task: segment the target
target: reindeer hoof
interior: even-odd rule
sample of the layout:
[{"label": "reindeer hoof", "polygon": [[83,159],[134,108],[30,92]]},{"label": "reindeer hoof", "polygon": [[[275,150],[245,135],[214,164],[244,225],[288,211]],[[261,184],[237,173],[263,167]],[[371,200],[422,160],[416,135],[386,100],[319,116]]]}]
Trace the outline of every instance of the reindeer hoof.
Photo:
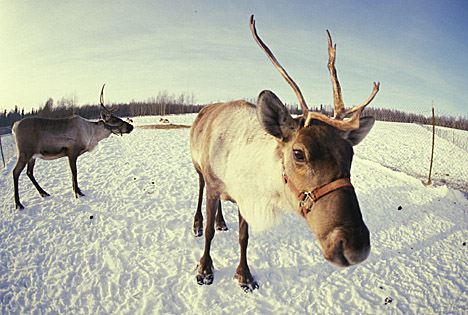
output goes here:
[{"label": "reindeer hoof", "polygon": [[197,282],[200,285],[211,285],[213,282],[214,278],[213,274],[209,274],[205,275],[203,274],[199,274],[196,276]]},{"label": "reindeer hoof", "polygon": [[81,192],[81,191],[77,191],[75,194],[75,197],[78,198],[81,196],[85,196],[86,195]]},{"label": "reindeer hoof", "polygon": [[21,203],[17,203],[15,206],[16,209],[19,210],[23,210],[24,208],[24,207]]},{"label": "reindeer hoof", "polygon": [[249,271],[248,274],[242,275],[238,272],[237,271],[234,277],[234,278],[238,280],[241,288],[244,292],[251,292],[259,288],[258,284],[251,275]]},{"label": "reindeer hoof", "polygon": [[228,231],[228,228],[226,224],[224,223],[220,223],[222,224],[216,224],[216,230],[221,231]]},{"label": "reindeer hoof", "polygon": [[45,192],[42,192],[40,193],[42,197],[48,197],[51,195],[49,194],[48,193],[44,191]]},{"label": "reindeer hoof", "polygon": [[254,290],[259,288],[258,282],[254,281],[252,283],[244,284],[240,284],[241,289],[245,292],[248,293],[253,292]]},{"label": "reindeer hoof", "polygon": [[195,237],[201,237],[203,234],[203,228],[198,228],[194,227],[193,232]]}]

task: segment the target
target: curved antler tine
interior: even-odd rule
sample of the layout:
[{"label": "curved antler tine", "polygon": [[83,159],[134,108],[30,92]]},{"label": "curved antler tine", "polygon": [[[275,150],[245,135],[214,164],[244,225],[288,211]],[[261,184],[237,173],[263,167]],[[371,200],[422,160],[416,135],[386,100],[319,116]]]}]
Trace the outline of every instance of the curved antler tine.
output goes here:
[{"label": "curved antler tine", "polygon": [[342,131],[348,131],[358,129],[360,124],[359,121],[360,115],[362,108],[356,111],[354,115],[350,118],[345,120],[337,120],[320,113],[316,112],[309,112],[306,120],[304,126],[305,127],[309,126],[313,119],[319,120]]},{"label": "curved antler tine", "polygon": [[381,82],[374,82],[373,90],[372,91],[369,97],[362,103],[346,111],[343,117],[345,117],[352,113],[357,111],[360,110],[362,111],[368,104],[370,104],[378,92],[379,91],[380,83]]},{"label": "curved antler tine", "polygon": [[307,117],[307,113],[309,112],[306,102],[299,88],[292,78],[288,74],[286,71],[280,64],[271,51],[262,40],[261,40],[256,31],[254,15],[251,15],[250,20],[250,29],[253,36],[258,45],[263,49],[267,56],[283,77],[288,83],[291,86],[297,97],[301,106],[304,117]]},{"label": "curved antler tine", "polygon": [[333,117],[337,119],[341,119],[345,111],[344,104],[341,92],[341,87],[338,79],[336,70],[335,66],[336,54],[336,44],[333,45],[332,39],[329,31],[327,29],[328,45],[328,51],[329,55],[328,66],[332,83],[333,88],[334,108],[334,113]]},{"label": "curved antler tine", "polygon": [[360,124],[360,116],[365,107],[372,101],[378,92],[380,86],[380,82],[374,82],[373,90],[367,100],[359,105],[356,106],[351,109],[346,111],[343,116],[344,117],[348,116],[349,114],[353,114],[350,118],[342,120],[338,120],[327,116],[323,114],[315,112],[309,112],[306,120],[304,126],[306,127],[310,124],[313,119],[316,119],[324,122],[340,130],[345,131],[354,130],[359,128]]},{"label": "curved antler tine", "polygon": [[105,108],[104,103],[104,95],[103,97],[104,89],[106,84],[103,84],[100,95],[100,102],[101,106]]}]

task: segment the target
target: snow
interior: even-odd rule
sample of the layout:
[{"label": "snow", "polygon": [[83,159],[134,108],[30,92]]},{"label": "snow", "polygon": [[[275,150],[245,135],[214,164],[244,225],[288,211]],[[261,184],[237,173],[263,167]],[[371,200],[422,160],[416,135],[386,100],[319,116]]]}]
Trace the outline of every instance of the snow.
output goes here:
[{"label": "snow", "polygon": [[[432,137],[432,130],[416,124],[381,122],[377,122],[363,144],[355,147],[356,156],[371,160],[392,169],[401,171],[416,177],[427,182],[428,177],[431,153]],[[468,152],[449,140],[436,136],[435,142],[432,180],[437,184],[448,184],[451,188],[456,188],[468,193]],[[468,131],[449,129],[458,136],[456,140],[468,143]],[[445,127],[445,131],[450,130]]]},{"label": "snow", "polygon": [[[23,172],[20,178],[20,198],[26,209],[20,212],[14,208],[12,174],[15,158],[10,159],[0,175],[0,314],[28,313],[165,314],[223,313],[288,314],[384,313],[401,314],[460,314],[468,312],[467,285],[466,213],[468,202],[463,193],[443,185],[425,186],[420,182],[424,172],[417,171],[427,163],[430,150],[426,143],[428,131],[418,126],[378,122],[368,137],[355,148],[352,176],[365,221],[371,232],[372,249],[369,259],[356,266],[340,270],[326,262],[317,243],[300,216],[286,215],[280,224],[267,232],[251,233],[248,251],[250,269],[261,287],[251,293],[244,293],[233,278],[239,259],[237,212],[235,205],[225,202],[223,206],[229,232],[216,232],[211,251],[215,269],[214,282],[211,286],[197,286],[195,269],[203,250],[204,239],[192,237],[192,226],[198,191],[198,180],[191,163],[188,142],[189,129],[154,130],[137,128],[129,135],[109,137],[101,142],[94,152],[85,154],[78,159],[78,182],[86,196],[79,199],[73,197],[70,173],[66,159],[36,162],[35,178],[51,196],[43,200]],[[435,171],[446,166],[461,184],[466,183],[467,152],[441,139],[435,151],[453,158],[449,166],[434,164]],[[168,116],[172,123],[190,124],[195,115]],[[159,123],[159,117],[142,117],[134,119],[136,125]]]}]

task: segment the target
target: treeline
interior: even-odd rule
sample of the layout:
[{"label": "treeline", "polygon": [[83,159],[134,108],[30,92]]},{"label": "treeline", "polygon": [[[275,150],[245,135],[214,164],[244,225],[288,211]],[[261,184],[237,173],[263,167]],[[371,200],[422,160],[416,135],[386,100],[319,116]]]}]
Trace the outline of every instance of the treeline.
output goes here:
[{"label": "treeline", "polygon": [[[424,115],[408,113],[401,111],[388,109],[376,108],[371,107],[364,110],[363,115],[374,116],[376,120],[383,121],[424,124],[425,125],[432,125],[432,115]],[[435,123],[436,125],[442,127],[446,127],[455,129],[468,130],[468,119],[461,116],[457,117],[441,115],[437,115],[437,110],[436,108]]]},{"label": "treeline", "polygon": [[[425,115],[409,113],[397,110],[379,108],[367,107],[362,114],[364,116],[374,116],[379,121],[399,122],[408,123],[414,123],[428,125],[432,125],[432,115]],[[435,114],[435,123],[437,126],[463,130],[468,130],[468,119],[460,116],[456,117]],[[320,112],[330,116],[332,115],[333,109],[331,105],[321,105],[318,107],[311,107],[310,110]],[[288,107],[292,113],[297,114],[301,113],[297,105],[288,105]]]},{"label": "treeline", "polygon": [[[194,113],[198,112],[203,106],[194,104],[195,100],[194,95],[183,93],[177,96],[163,91],[156,96],[144,101],[132,101],[128,103],[115,103],[106,107],[112,110],[115,115],[122,117],[128,117],[152,115],[162,115],[160,116],[175,114]],[[0,127],[11,127],[14,122],[29,116],[35,116],[53,118],[59,118],[68,117],[75,114],[88,119],[98,119],[100,116],[100,105],[87,105],[77,106],[72,99],[67,99],[63,98],[56,102],[51,97],[38,109],[33,109],[29,112],[25,112],[24,109],[20,109],[16,105],[13,111],[0,113]]]},{"label": "treeline", "polygon": [[[196,113],[204,106],[195,104],[195,99],[193,94],[183,93],[177,96],[166,91],[161,91],[157,96],[144,101],[132,101],[128,103],[114,104],[106,107],[114,110],[115,115],[124,117],[128,117],[152,115],[162,115],[160,116],[175,114]],[[0,114],[0,133],[6,133],[14,122],[28,116],[36,116],[57,118],[70,116],[76,114],[88,119],[98,119],[100,115],[100,105],[87,105],[77,106],[72,98],[63,98],[55,102],[50,97],[41,108],[27,112],[17,106],[9,112],[5,111]],[[365,109],[363,115],[368,115],[373,116],[380,121],[384,121],[425,124],[429,125],[432,124],[432,117],[429,115],[414,114],[396,110],[369,107]],[[437,126],[445,127],[464,130],[468,130],[468,119],[464,117],[457,117],[441,115],[436,115],[435,121]],[[333,108],[329,105],[321,105],[317,107],[311,107],[311,110],[321,112],[330,116]],[[298,105],[286,105],[293,114],[300,114],[300,109]]]}]

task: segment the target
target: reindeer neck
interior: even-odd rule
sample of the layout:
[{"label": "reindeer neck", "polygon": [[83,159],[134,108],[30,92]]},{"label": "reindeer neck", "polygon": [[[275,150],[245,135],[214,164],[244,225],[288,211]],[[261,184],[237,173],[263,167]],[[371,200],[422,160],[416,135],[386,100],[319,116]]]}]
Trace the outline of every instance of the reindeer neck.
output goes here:
[{"label": "reindeer neck", "polygon": [[96,122],[92,122],[93,126],[92,131],[93,129],[92,137],[94,141],[92,141],[97,143],[106,138],[110,136],[111,132],[104,124],[105,123],[101,120],[100,120]]}]

